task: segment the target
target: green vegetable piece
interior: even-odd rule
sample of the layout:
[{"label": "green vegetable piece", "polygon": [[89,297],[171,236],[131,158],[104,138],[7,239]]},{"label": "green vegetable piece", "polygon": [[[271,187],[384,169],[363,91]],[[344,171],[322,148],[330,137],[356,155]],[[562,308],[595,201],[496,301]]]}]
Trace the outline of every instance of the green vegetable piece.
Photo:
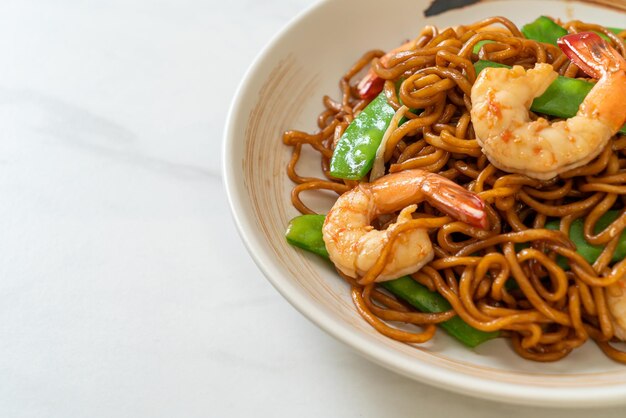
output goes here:
[{"label": "green vegetable piece", "polygon": [[523,26],[521,31],[526,38],[545,43],[556,45],[557,39],[568,34],[568,31],[556,23],[546,16],[540,16],[534,21]]},{"label": "green vegetable piece", "polygon": [[[438,293],[432,292],[408,276],[405,276],[397,279],[381,283],[384,288],[396,296],[402,299],[423,312],[443,312],[451,309],[449,302]],[[458,315],[448,320],[439,324],[448,334],[470,347],[475,347],[484,342],[499,336],[499,332],[486,332],[475,329],[462,320]]]},{"label": "green vegetable piece", "polygon": [[485,60],[479,60],[474,63],[475,70],[478,75],[483,69],[488,68],[511,68],[510,66],[503,64],[491,61]]},{"label": "green vegetable piece", "polygon": [[[562,118],[569,118],[575,116],[581,103],[589,92],[593,87],[592,83],[582,80],[575,79],[562,76],[559,76],[548,88],[545,92],[534,100],[531,106],[532,111]],[[473,64],[477,73],[488,67],[503,68],[510,68],[509,66],[502,64],[484,60],[480,60]],[[618,131],[626,134],[626,124]]]},{"label": "green vegetable piece", "polygon": [[474,45],[473,52],[474,54],[478,54],[483,45],[495,42],[491,40],[481,40]]},{"label": "green vegetable piece", "polygon": [[[568,34],[567,30],[556,23],[546,16],[541,16],[533,22],[522,27],[522,32],[526,38],[545,43],[557,45],[556,41],[561,37]],[[607,27],[608,30],[616,34],[620,33],[625,29]],[[595,32],[605,40],[610,40],[607,36],[599,32]]]},{"label": "green vegetable piece", "polygon": [[[441,312],[449,310],[451,306],[446,299],[437,293],[431,292],[425,287],[416,282],[407,275],[398,279],[382,283],[383,287],[396,296],[402,299],[421,311],[428,312]],[[287,240],[290,244],[309,251],[328,259],[328,253],[324,245],[321,231],[324,220],[324,215],[301,215],[291,220],[286,233]],[[484,332],[476,329],[467,324],[460,317],[456,316],[439,324],[446,332],[467,346],[474,347],[484,342],[499,336],[499,332]]]},{"label": "green vegetable piece", "polygon": [[293,245],[314,253],[323,257],[328,258],[329,256],[324,243],[322,235],[322,227],[325,219],[325,215],[312,215],[302,215],[295,218],[290,221],[285,235],[288,242]]},{"label": "green vegetable piece", "polygon": [[[541,16],[532,22],[523,26],[521,31],[526,38],[540,42],[556,45],[559,38],[568,34],[567,30],[553,21],[549,18],[545,16]],[[481,40],[473,47],[473,53],[478,54],[478,53],[484,44],[495,42],[491,40]],[[625,29],[607,27],[608,30],[616,34],[620,33]],[[601,33],[597,33],[606,40],[610,40],[607,36]]]},{"label": "green vegetable piece", "polygon": [[[557,39],[562,36],[567,35],[568,32],[562,27],[554,22],[546,16],[541,16],[532,22],[523,26],[521,31],[526,38],[541,42],[548,43],[556,45]],[[488,43],[494,42],[490,40],[481,40],[473,47],[473,52],[477,54],[482,46]]]},{"label": "green vegetable piece", "polygon": [[[603,250],[604,246],[590,244],[585,240],[583,230],[583,220],[579,218],[572,222],[569,232],[569,236],[576,246],[576,250],[585,260],[591,264],[595,262]],[[612,210],[607,212],[596,222],[594,233],[598,233],[610,225],[613,221],[619,217],[621,212],[616,210]],[[612,262],[617,262],[626,258],[626,230],[620,236],[618,245],[612,257]],[[559,230],[560,224],[560,220],[552,220],[546,223],[546,229]],[[562,267],[569,269],[567,259],[561,257],[557,260]]]},{"label": "green vegetable piece", "polygon": [[[605,28],[609,30],[609,31],[615,34],[618,34],[625,30],[624,29],[608,27]],[[608,41],[609,40],[610,40],[608,36],[607,36],[602,33],[596,32],[599,36]]]},{"label": "green vegetable piece", "polygon": [[333,154],[330,164],[330,174],[338,178],[356,180],[363,178],[368,173],[372,167],[376,152],[381,142],[385,132],[396,111],[389,105],[383,91],[367,106],[360,113],[348,127],[338,142]]},{"label": "green vegetable piece", "polygon": [[567,77],[559,76],[546,90],[542,95],[534,99],[531,109],[534,111],[565,118],[574,116],[578,111],[580,104],[591,90],[593,88],[593,84],[585,81]]}]

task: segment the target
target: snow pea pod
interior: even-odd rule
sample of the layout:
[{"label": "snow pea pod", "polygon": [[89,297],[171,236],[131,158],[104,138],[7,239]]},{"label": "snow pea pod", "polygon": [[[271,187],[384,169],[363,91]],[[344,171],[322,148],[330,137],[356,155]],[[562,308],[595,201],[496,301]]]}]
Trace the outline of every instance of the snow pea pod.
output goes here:
[{"label": "snow pea pod", "polygon": [[330,172],[334,177],[353,180],[360,180],[370,171],[378,148],[395,111],[388,103],[385,95],[382,91],[376,98],[365,107],[346,129],[337,144],[330,162]]},{"label": "snow pea pod", "polygon": [[[444,312],[450,310],[451,306],[447,300],[439,294],[431,291],[407,276],[381,283],[386,290],[423,312]],[[285,235],[288,242],[293,245],[328,259],[328,255],[322,236],[322,227],[324,220],[324,215],[302,215],[291,219]],[[469,347],[475,347],[484,342],[499,336],[499,332],[486,332],[478,330],[470,326],[459,317],[455,316],[448,320],[437,324],[450,335]]]},{"label": "snow pea pod", "polygon": [[[567,30],[546,16],[540,16],[534,21],[522,27],[521,31],[526,38],[545,43],[556,45],[559,38],[568,34]],[[615,34],[621,33],[624,29],[610,27],[606,27],[606,29]],[[602,33],[597,32],[600,36],[606,40],[610,39]]]},{"label": "snow pea pod", "polygon": [[[534,21],[523,26],[521,30],[522,34],[528,39],[534,40],[540,42],[556,45],[557,39],[568,34],[568,31],[546,16],[540,16]],[[473,52],[477,54],[482,46],[488,43],[494,42],[490,40],[481,40],[474,47]]]},{"label": "snow pea pod", "polygon": [[[593,245],[587,242],[584,237],[583,226],[583,220],[579,218],[573,221],[570,227],[569,233],[569,237],[576,246],[576,250],[588,263],[593,264],[599,256],[604,248],[604,246],[598,245]],[[594,233],[598,233],[607,227],[619,216],[621,212],[616,210],[607,211],[607,212],[599,218],[596,224]],[[626,256],[626,231],[623,231],[620,236],[618,244],[611,261],[616,262],[623,260]],[[552,220],[546,223],[546,229],[560,230],[560,220]],[[561,266],[569,268],[567,260],[561,257],[558,261]]]},{"label": "snow pea pod", "polygon": [[545,16],[540,16],[534,21],[523,26],[521,30],[525,37],[536,41],[556,45],[559,38],[568,34],[568,31],[556,23],[551,19]]},{"label": "snow pea pod", "polygon": [[[568,34],[567,30],[553,21],[553,20],[545,16],[540,16],[534,21],[523,26],[521,31],[526,38],[540,42],[556,45],[559,38]],[[489,40],[481,40],[474,47],[473,52],[477,54],[482,46],[493,41]],[[624,29],[609,27],[605,28],[616,34],[621,33]],[[610,39],[602,33],[597,33],[606,40]]]},{"label": "snow pea pod", "polygon": [[296,246],[325,258],[329,258],[323,239],[322,232],[322,228],[326,215],[305,214],[292,219],[289,223],[285,236],[289,244]]}]

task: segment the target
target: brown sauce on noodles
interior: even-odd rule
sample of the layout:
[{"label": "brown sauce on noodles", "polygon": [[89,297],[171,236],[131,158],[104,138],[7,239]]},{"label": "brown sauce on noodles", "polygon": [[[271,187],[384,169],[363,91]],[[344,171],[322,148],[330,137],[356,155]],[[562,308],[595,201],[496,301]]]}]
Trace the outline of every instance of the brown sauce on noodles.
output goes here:
[{"label": "brown sauce on noodles", "polygon": [[[424,110],[416,114],[407,112],[408,121],[393,131],[386,144],[387,173],[418,168],[445,176],[479,195],[485,201],[491,227],[484,231],[453,220],[431,230],[430,236],[435,249],[435,259],[412,276],[414,280],[445,297],[454,309],[440,313],[420,313],[392,297],[374,283],[342,275],[352,287],[352,298],[361,316],[382,334],[406,343],[421,343],[433,337],[436,324],[457,315],[473,327],[486,331],[500,330],[520,356],[535,361],[559,360],[591,338],[606,355],[619,362],[626,363],[626,354],[616,348],[613,327],[605,296],[605,287],[626,275],[626,262],[610,263],[619,236],[626,225],[626,136],[617,134],[596,159],[547,182],[500,171],[491,165],[476,142],[470,118],[470,90],[476,78],[473,61],[484,59],[528,68],[539,62],[550,63],[562,76],[586,77],[557,47],[525,39],[513,23],[499,16],[469,25],[441,31],[431,26],[424,28],[417,38],[417,48],[411,52],[398,54],[383,67],[378,60],[384,53],[378,50],[366,52],[340,79],[341,99],[323,98],[324,109],[317,118],[318,133],[289,131],[284,134],[284,143],[292,147],[292,156],[287,169],[288,176],[296,184],[291,195],[292,203],[301,213],[313,213],[300,198],[302,191],[324,189],[341,194],[353,188],[358,182],[333,178],[328,171],[335,144],[349,124],[368,103],[355,93],[356,76],[371,64],[376,73],[386,80],[384,91],[391,106],[397,110],[401,102],[411,108]],[[566,234],[575,218],[584,220],[584,235],[589,243],[605,246],[601,256],[591,265],[575,252],[572,242],[557,232],[550,234],[543,228],[548,219],[560,218],[560,230]],[[307,145],[318,152],[324,178],[301,177],[296,170],[302,147]],[[602,26],[573,21],[560,23],[570,32],[594,30],[605,34],[624,57],[626,32],[616,35]],[[622,215],[603,231],[594,234],[596,221],[609,210],[619,210]],[[416,333],[393,328],[387,321],[400,321],[418,326]],[[430,216],[439,213],[424,202],[417,211]],[[556,261],[558,255],[569,259],[570,270],[563,270]],[[478,54],[473,53],[474,46],[483,39],[496,42],[483,45]],[[514,278],[518,286],[511,289],[504,285],[509,278]],[[396,91],[396,82],[402,79],[401,87]]]}]

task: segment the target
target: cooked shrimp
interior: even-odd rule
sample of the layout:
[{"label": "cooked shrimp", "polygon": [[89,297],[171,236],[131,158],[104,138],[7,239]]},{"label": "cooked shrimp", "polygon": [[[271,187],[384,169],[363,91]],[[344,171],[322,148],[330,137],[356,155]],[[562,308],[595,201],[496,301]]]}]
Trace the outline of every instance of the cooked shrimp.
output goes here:
[{"label": "cooked shrimp", "polygon": [[[442,176],[417,169],[413,169],[386,175],[371,183],[363,183],[340,196],[326,217],[323,227],[323,238],[331,260],[340,271],[352,277],[362,276],[374,265],[387,241],[389,233],[395,226],[411,220],[418,203],[425,200],[435,207],[455,218],[481,228],[486,228],[487,220],[483,201],[476,195]],[[433,259],[434,253],[427,231],[423,229],[413,229],[401,233],[393,245],[388,263],[375,281],[382,281],[394,279],[417,271]],[[370,225],[371,221],[380,215],[391,213],[400,210],[396,223],[385,230],[376,230]]]},{"label": "cooked shrimp", "polygon": [[621,340],[626,342],[626,278],[623,278],[615,283],[607,287],[605,292],[607,305],[611,314],[614,331],[615,336]]},{"label": "cooked shrimp", "polygon": [[565,36],[558,42],[562,49],[580,68],[598,81],[580,106],[576,115],[569,119],[552,123],[543,118],[531,121],[528,111],[534,98],[542,94],[558,76],[550,64],[536,64],[534,68],[526,71],[520,65],[512,68],[487,68],[482,71],[472,87],[471,96],[472,105],[471,118],[478,143],[493,165],[505,171],[523,174],[541,180],[546,180],[566,171],[586,164],[598,155],[615,133],[619,130],[626,120],[626,60],[596,33],[579,33]]}]

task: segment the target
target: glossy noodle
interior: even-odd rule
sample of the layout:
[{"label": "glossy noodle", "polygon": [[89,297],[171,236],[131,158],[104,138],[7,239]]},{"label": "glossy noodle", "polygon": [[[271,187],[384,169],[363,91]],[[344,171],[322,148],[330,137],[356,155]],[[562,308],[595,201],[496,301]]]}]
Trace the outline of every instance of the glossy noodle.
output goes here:
[{"label": "glossy noodle", "polygon": [[[499,331],[522,358],[538,361],[556,361],[589,340],[594,340],[606,355],[624,364],[626,357],[616,337],[616,323],[608,305],[608,296],[626,275],[626,261],[613,260],[621,234],[626,226],[626,135],[615,134],[592,161],[545,181],[500,170],[489,161],[476,138],[471,115],[471,90],[478,77],[473,63],[480,59],[530,69],[537,63],[549,63],[561,76],[590,79],[557,46],[526,39],[515,24],[504,18],[496,17],[471,24],[442,30],[428,25],[402,50],[386,56],[380,49],[367,52],[338,80],[342,96],[338,99],[323,97],[324,110],[317,117],[318,132],[287,131],[282,140],[293,149],[286,173],[295,184],[291,196],[294,207],[303,214],[314,213],[306,204],[306,192],[325,190],[341,195],[355,188],[360,181],[337,179],[330,174],[330,163],[336,144],[355,117],[373,100],[360,98],[356,85],[370,67],[381,81],[386,99],[394,111],[402,111],[384,135],[384,148],[378,150],[379,172],[374,177],[416,169],[438,174],[477,194],[484,201],[489,227],[483,229],[441,214],[428,200],[419,203],[411,221],[394,230],[370,271],[355,277],[338,272],[351,286],[352,299],[360,315],[381,334],[405,343],[422,343],[434,337],[437,324],[456,316],[480,331]],[[402,231],[415,228],[427,228],[435,257],[410,277],[445,298],[453,309],[436,313],[419,312],[389,293],[374,279],[388,261],[388,251]],[[624,57],[626,32],[617,34],[601,26],[578,22],[557,22],[569,32],[597,31]],[[572,223],[581,222],[585,241],[604,248],[592,264],[579,254],[569,234]],[[325,177],[317,178],[298,175],[298,162],[305,145],[315,150]],[[378,216],[371,225],[382,231],[397,218],[397,213]],[[595,224],[610,211],[616,213],[611,222],[599,231]],[[398,328],[396,322],[416,325]],[[549,221],[557,227],[546,228]],[[367,176],[361,182],[375,179]]]}]

